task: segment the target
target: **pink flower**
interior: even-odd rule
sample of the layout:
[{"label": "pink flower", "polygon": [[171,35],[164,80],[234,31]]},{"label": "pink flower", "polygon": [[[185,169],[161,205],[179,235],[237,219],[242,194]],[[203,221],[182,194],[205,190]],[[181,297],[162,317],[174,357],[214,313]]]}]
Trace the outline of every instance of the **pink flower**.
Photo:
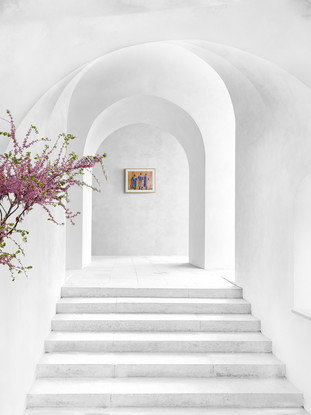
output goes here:
[{"label": "pink flower", "polygon": [[[24,267],[19,258],[20,254],[25,255],[22,246],[15,240],[18,235],[22,238],[22,242],[26,242],[28,232],[19,228],[19,224],[35,205],[41,205],[48,215],[48,220],[58,224],[50,208],[59,206],[64,210],[66,219],[69,219],[74,224],[73,220],[80,212],[72,212],[67,206],[69,189],[73,186],[87,186],[98,192],[98,189],[85,183],[82,178],[85,171],[90,171],[98,162],[101,166],[104,174],[103,158],[107,155],[100,155],[80,157],[73,152],[68,153],[70,142],[76,138],[70,134],[60,134],[52,146],[50,139],[29,139],[33,131],[38,134],[37,128],[32,125],[22,141],[17,140],[15,124],[11,113],[7,110],[10,120],[10,132],[0,132],[0,134],[10,137],[12,141],[12,149],[7,153],[0,155],[0,264],[4,265],[9,267],[14,281],[14,272],[21,273],[32,267]],[[12,240],[16,246],[16,251],[9,253],[4,251],[6,239]],[[33,155],[30,150],[38,142],[45,143],[43,150],[38,154]]]}]

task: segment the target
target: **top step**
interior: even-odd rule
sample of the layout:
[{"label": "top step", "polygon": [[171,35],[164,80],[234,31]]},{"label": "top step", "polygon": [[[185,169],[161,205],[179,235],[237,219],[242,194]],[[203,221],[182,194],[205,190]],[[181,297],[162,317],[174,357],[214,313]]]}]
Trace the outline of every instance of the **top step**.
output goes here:
[{"label": "top step", "polygon": [[300,408],[219,408],[145,408],[119,408],[76,408],[72,409],[64,408],[57,408],[36,408],[28,409],[25,415],[308,415],[304,409]]},{"label": "top step", "polygon": [[242,289],[233,285],[228,287],[212,288],[190,288],[168,287],[170,288],[162,287],[114,287],[78,287],[64,286],[61,291],[62,297],[132,297],[167,298],[171,297],[176,298],[242,298]]}]

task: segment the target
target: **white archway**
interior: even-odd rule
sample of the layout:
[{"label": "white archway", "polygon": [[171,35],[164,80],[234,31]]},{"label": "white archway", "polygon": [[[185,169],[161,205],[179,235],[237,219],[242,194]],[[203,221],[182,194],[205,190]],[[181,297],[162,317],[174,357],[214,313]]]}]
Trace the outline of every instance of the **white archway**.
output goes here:
[{"label": "white archway", "polygon": [[[61,82],[42,98],[42,105],[50,108],[53,102],[54,107],[45,123],[46,134],[53,135],[59,131],[69,131],[80,138],[75,143],[74,150],[80,154],[87,150],[86,138],[92,135],[98,118],[102,113],[108,126],[114,117],[124,117],[122,112],[132,114],[122,121],[124,125],[139,122],[142,117],[152,124],[173,133],[185,148],[189,162],[193,166],[191,175],[198,178],[190,188],[190,260],[192,264],[207,268],[234,269],[235,241],[235,117],[232,103],[227,87],[219,75],[202,56],[184,45],[170,42],[157,42],[129,47],[113,52],[95,60],[76,71]],[[67,268],[79,268],[89,261],[91,252],[89,227],[90,218],[86,214],[77,219],[75,228],[67,227]],[[89,211],[87,198],[83,199],[78,190],[71,194],[71,204],[73,209],[85,212]],[[188,123],[192,120],[191,132],[184,138],[182,126]],[[170,121],[173,125],[168,125],[166,110],[172,115]],[[141,109],[144,104],[151,111],[152,115]],[[183,114],[175,119],[176,111]]]},{"label": "white archway", "polygon": [[[205,153],[202,138],[198,127],[188,114],[177,106],[161,98],[146,96],[136,96],[119,101],[101,113],[93,123],[85,143],[84,154],[94,154],[104,140],[115,131],[127,125],[139,123],[154,125],[176,137],[184,149],[188,159],[190,175],[189,214],[189,252],[190,262],[199,266],[204,266],[205,246],[205,237],[204,233],[205,225],[204,197],[205,193]],[[83,211],[83,245],[82,249],[84,264],[89,263],[91,256],[91,234],[92,208],[89,188],[83,188]],[[69,239],[68,250],[73,244],[73,239]],[[75,250],[72,254],[77,255]]]},{"label": "white archway", "polygon": [[[189,164],[194,166],[192,176],[199,174],[198,180],[190,180],[190,260],[194,265],[211,268],[232,268],[234,263],[234,214],[235,122],[232,104],[227,90],[223,82],[216,72],[200,58],[176,45],[167,45],[163,43],[136,46],[120,50],[98,60],[84,75],[72,93],[68,113],[68,130],[79,135],[91,137],[90,130],[102,112],[109,133],[123,125],[140,122],[150,123],[170,132],[177,137],[185,149],[189,160]],[[90,260],[89,236],[83,237],[83,229],[87,233],[89,219],[84,214],[84,221],[70,231],[67,247],[69,254],[69,268],[80,263],[85,264]],[[183,119],[192,120],[192,133],[185,138],[181,134],[181,115],[177,116],[175,107],[180,109],[179,114],[183,111]],[[71,196],[79,210],[87,211],[87,205],[76,195]],[[88,145],[83,149],[81,140],[76,151],[96,150]],[[81,241],[81,245],[77,247],[75,241]],[[111,128],[110,123],[117,124]],[[196,139],[200,134],[201,140]]]}]

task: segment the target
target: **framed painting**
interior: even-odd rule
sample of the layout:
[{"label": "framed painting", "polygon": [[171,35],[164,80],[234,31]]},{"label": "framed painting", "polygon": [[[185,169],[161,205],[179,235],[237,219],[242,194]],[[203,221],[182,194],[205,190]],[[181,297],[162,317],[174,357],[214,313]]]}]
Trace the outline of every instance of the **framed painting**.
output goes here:
[{"label": "framed painting", "polygon": [[155,193],[155,168],[125,168],[125,193]]}]

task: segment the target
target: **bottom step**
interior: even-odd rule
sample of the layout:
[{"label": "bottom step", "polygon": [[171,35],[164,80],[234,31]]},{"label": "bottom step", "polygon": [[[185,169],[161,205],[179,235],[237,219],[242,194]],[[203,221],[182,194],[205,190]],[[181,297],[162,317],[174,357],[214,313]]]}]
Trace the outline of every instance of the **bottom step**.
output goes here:
[{"label": "bottom step", "polygon": [[242,378],[122,378],[43,378],[37,379],[28,397],[28,407],[63,407],[67,408],[78,407],[95,407],[99,408],[108,407],[169,407],[173,408],[180,407],[216,407],[255,408],[301,408],[303,403],[302,396],[286,379],[268,378],[260,379]]},{"label": "bottom step", "polygon": [[25,415],[308,415],[304,409],[289,408],[257,409],[221,408],[161,408],[77,408],[73,409],[51,408],[34,408],[26,411]]}]

